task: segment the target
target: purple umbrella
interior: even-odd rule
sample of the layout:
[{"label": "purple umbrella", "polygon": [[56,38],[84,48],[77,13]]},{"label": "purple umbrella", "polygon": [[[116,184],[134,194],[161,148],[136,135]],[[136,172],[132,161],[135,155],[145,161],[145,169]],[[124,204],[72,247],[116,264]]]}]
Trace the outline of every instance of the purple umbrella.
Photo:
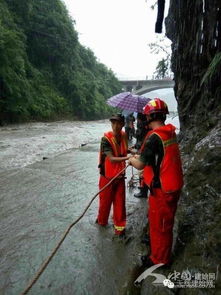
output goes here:
[{"label": "purple umbrella", "polygon": [[129,111],[142,113],[143,112],[143,108],[150,100],[149,98],[145,98],[145,97],[133,94],[129,92],[122,92],[112,97],[107,100],[107,104],[112,105],[110,106],[121,108],[119,109],[127,110]]}]

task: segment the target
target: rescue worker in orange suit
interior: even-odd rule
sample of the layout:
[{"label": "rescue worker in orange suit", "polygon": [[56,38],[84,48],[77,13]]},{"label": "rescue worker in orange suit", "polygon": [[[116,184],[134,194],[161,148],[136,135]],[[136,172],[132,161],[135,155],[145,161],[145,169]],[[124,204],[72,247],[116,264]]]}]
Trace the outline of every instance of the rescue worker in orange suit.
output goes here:
[{"label": "rescue worker in orange suit", "polygon": [[[111,123],[112,131],[105,133],[101,140],[100,153],[100,157],[99,166],[100,170],[99,189],[101,189],[115,176],[125,167],[125,161],[129,159],[129,156],[127,156],[128,146],[128,141],[126,133],[122,129],[124,125],[124,117],[120,114],[116,114],[118,115],[113,115],[110,119]],[[125,191],[125,174],[123,171],[112,183],[99,194],[99,207],[97,219],[96,221],[99,225],[104,226],[108,224],[108,220],[110,212],[111,206],[113,203],[113,219],[115,231],[115,235],[124,236],[125,232],[126,222]]]},{"label": "rescue worker in orange suit", "polygon": [[164,263],[162,264],[169,265],[171,261],[171,253],[173,237],[173,231],[174,219],[181,190],[183,183],[183,175],[179,149],[176,138],[175,127],[171,124],[165,125],[166,116],[168,112],[167,104],[159,98],[155,98],[146,105],[143,112],[146,116],[150,130],[147,134],[141,149],[141,154],[130,158],[129,163],[139,170],[144,169],[144,181],[150,190],[148,214],[150,235],[150,255],[141,256],[143,266],[149,267],[155,264]]}]

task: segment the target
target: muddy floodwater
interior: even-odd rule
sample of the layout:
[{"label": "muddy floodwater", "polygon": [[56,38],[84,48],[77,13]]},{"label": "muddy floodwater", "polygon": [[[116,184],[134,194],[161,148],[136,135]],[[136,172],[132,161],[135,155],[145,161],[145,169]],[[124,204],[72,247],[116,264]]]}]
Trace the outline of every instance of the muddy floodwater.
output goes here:
[{"label": "muddy floodwater", "polygon": [[[98,190],[98,171],[97,167],[99,144],[102,134],[110,128],[109,122],[105,120],[92,122],[69,122],[35,123],[9,126],[0,128],[0,256],[0,294],[19,294],[23,291],[57,243],[68,226],[79,217],[93,196]],[[74,294],[79,295],[88,294],[92,295],[103,294],[139,294],[138,290],[133,288],[133,280],[137,277],[134,272],[139,265],[139,255],[145,252],[145,247],[136,245],[146,223],[146,199],[139,200],[133,197],[136,189],[132,190],[127,187],[127,239],[123,241],[113,240],[113,224],[110,216],[108,228],[101,228],[95,224],[99,199],[96,199],[84,217],[70,232],[55,256],[37,282],[28,294]],[[126,183],[131,179],[132,173],[137,173],[128,167]]]}]

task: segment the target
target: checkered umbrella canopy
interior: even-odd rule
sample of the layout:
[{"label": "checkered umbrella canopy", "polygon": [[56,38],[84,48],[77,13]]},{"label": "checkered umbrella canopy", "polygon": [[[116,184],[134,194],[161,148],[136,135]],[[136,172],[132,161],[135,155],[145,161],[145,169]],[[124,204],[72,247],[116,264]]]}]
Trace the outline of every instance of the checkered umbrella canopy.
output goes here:
[{"label": "checkered umbrella canopy", "polygon": [[129,92],[122,92],[112,97],[107,100],[107,104],[108,104],[114,107],[117,107],[123,110],[128,110],[132,112],[136,112],[141,113],[143,112],[143,108],[150,100],[149,98],[145,98],[145,97],[133,94]]}]

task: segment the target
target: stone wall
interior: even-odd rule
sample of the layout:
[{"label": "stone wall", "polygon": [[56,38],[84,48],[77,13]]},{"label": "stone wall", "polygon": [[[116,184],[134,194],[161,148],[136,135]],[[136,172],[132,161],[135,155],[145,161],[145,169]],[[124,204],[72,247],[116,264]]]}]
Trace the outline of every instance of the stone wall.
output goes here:
[{"label": "stone wall", "polygon": [[[175,78],[175,94],[177,99],[181,126],[180,136],[185,177],[185,185],[177,214],[177,222],[178,234],[175,246],[175,257],[172,269],[183,270],[187,268],[192,272],[217,273],[216,290],[206,289],[204,294],[221,294],[221,289],[219,269],[221,258],[221,174],[221,128],[220,124],[221,86],[221,0],[171,0],[169,13],[166,19],[166,27],[167,35],[172,41],[172,68]],[[198,290],[182,290],[180,294],[202,294],[195,292]]]},{"label": "stone wall", "polygon": [[166,20],[167,35],[172,41],[172,69],[175,75],[175,93],[179,103],[179,112],[181,124],[181,132],[183,136],[191,142],[195,143],[217,124],[219,118],[220,112],[221,80],[221,4],[220,0],[209,1],[207,0],[178,0],[171,0],[170,5],[169,14]]}]

